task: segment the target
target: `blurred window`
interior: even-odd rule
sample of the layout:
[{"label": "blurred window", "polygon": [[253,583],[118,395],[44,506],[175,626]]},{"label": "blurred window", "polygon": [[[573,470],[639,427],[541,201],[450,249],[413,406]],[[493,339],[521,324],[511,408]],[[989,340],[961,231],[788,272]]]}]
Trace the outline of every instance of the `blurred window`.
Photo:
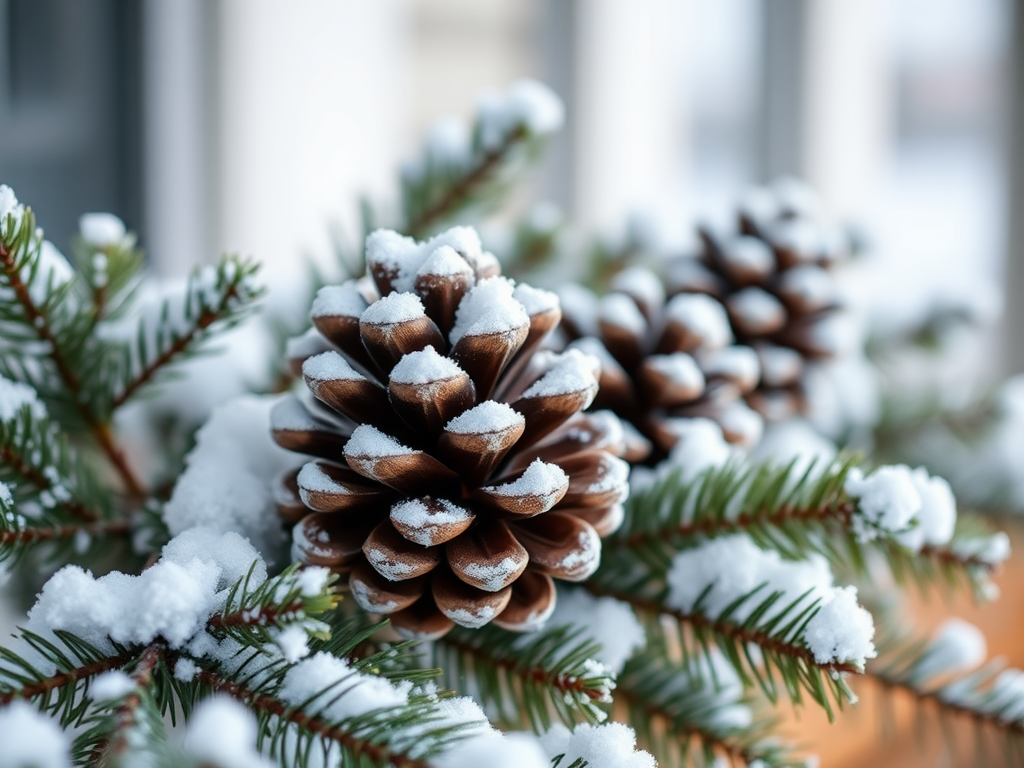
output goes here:
[{"label": "blurred window", "polygon": [[80,213],[92,210],[110,210],[124,217],[131,227],[139,223],[138,175],[139,118],[137,85],[139,0],[0,0],[0,181],[13,187],[21,200],[35,209],[50,238],[60,247],[66,247]]}]

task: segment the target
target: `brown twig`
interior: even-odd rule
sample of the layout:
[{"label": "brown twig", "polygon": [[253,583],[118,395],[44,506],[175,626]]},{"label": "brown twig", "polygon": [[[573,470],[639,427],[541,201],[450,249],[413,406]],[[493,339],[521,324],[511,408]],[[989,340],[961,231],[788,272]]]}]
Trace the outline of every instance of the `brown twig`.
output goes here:
[{"label": "brown twig", "polygon": [[265,626],[276,623],[279,618],[300,612],[303,606],[302,601],[296,601],[282,608],[274,605],[263,606],[256,609],[247,609],[227,614],[216,614],[209,619],[207,626],[213,629],[221,629],[229,627],[246,626]]},{"label": "brown twig", "polygon": [[959,703],[942,698],[940,689],[932,690],[925,690],[918,688],[907,682],[874,670],[869,666],[864,676],[888,691],[900,691],[914,697],[922,703],[933,705],[939,709],[971,720],[978,725],[988,726],[1020,736],[1024,736],[1024,720],[1007,721],[1001,720],[996,713],[984,712]]},{"label": "brown twig", "polygon": [[29,699],[46,694],[53,690],[64,687],[70,683],[85,679],[122,666],[132,660],[132,654],[122,654],[78,667],[68,671],[57,674],[15,690],[0,693],[0,706],[5,706],[18,699]]},{"label": "brown twig", "polygon": [[522,140],[526,135],[526,128],[520,127],[509,133],[500,146],[485,153],[478,165],[455,184],[437,201],[405,225],[406,234],[418,238],[428,233],[429,229],[454,209],[466,198],[470,196],[478,185],[484,182],[515,144]]},{"label": "brown twig", "polygon": [[763,510],[752,512],[744,512],[734,517],[707,519],[682,523],[669,529],[639,531],[618,542],[620,546],[634,547],[663,539],[667,536],[685,536],[697,534],[709,535],[744,530],[756,524],[780,526],[792,522],[825,522],[833,520],[847,526],[856,510],[856,506],[851,501],[836,505],[825,505],[820,507],[802,508],[783,506],[770,513]]},{"label": "brown twig", "polygon": [[96,754],[117,755],[124,755],[129,747],[128,731],[137,723],[137,711],[142,702],[141,690],[146,688],[151,681],[154,670],[164,654],[166,647],[162,642],[156,642],[147,647],[140,656],[131,677],[137,688],[127,695],[115,712],[115,739],[107,745],[99,745]]},{"label": "brown twig", "polygon": [[158,371],[187,349],[199,334],[219,319],[230,301],[237,296],[237,285],[232,285],[229,291],[225,293],[217,308],[204,311],[187,333],[176,339],[174,343],[138,373],[119,395],[114,398],[111,404],[111,409],[116,410],[121,406],[142,387],[149,382]]},{"label": "brown twig", "polygon": [[131,531],[131,523],[126,520],[118,520],[89,523],[80,525],[72,524],[44,527],[30,527],[14,531],[0,531],[0,544],[27,544],[71,538],[81,533],[103,536],[112,534],[119,535],[126,534]]},{"label": "brown twig", "polygon": [[[8,447],[0,449],[0,462],[41,490],[52,490],[52,484],[45,476],[26,462],[22,456],[16,453]],[[97,520],[102,516],[76,500],[60,501],[58,504],[70,514],[86,522],[92,522]]]},{"label": "brown twig", "polygon": [[429,764],[426,760],[420,760],[401,753],[395,753],[386,746],[373,743],[355,736],[317,717],[309,715],[300,710],[291,709],[278,699],[253,691],[237,683],[231,682],[208,670],[202,670],[196,675],[200,681],[216,690],[223,692],[259,711],[278,717],[282,721],[292,723],[342,746],[354,755],[357,761],[363,756],[374,762],[390,765],[396,768],[428,768]]},{"label": "brown twig", "polygon": [[488,653],[486,648],[463,643],[449,635],[443,638],[440,642],[461,652],[486,657],[498,667],[508,670],[521,677],[541,685],[549,686],[564,693],[572,693],[583,694],[592,701],[600,701],[606,699],[606,692],[585,686],[582,680],[572,676],[561,674],[554,674],[540,667],[521,667],[514,659],[496,657]]},{"label": "brown twig", "polygon": [[128,463],[123,451],[115,440],[109,424],[97,418],[88,404],[80,397],[83,385],[63,353],[45,312],[37,307],[18,271],[12,253],[0,245],[0,266],[6,274],[16,299],[23,309],[28,322],[34,329],[38,338],[48,346],[48,354],[59,376],[71,394],[81,416],[90,429],[99,446],[121,478],[128,493],[133,497],[141,498],[146,495],[143,487]]}]

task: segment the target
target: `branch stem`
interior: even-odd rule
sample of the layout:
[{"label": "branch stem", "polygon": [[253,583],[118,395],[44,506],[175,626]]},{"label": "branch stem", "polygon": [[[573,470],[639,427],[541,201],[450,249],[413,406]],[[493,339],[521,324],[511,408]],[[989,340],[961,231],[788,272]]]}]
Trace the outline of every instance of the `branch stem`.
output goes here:
[{"label": "branch stem", "polygon": [[126,520],[96,522],[85,524],[72,524],[35,528],[30,527],[14,531],[0,530],[0,545],[17,544],[31,544],[71,538],[82,533],[92,536],[123,535],[131,531],[130,521]]},{"label": "branch stem", "polygon": [[53,363],[58,375],[71,395],[81,416],[113,467],[121,478],[127,492],[133,497],[141,498],[146,495],[143,486],[128,463],[123,450],[115,441],[109,422],[99,419],[82,396],[82,383],[63,352],[46,312],[37,306],[20,275],[12,253],[0,245],[0,268],[6,274],[16,300],[24,310],[26,319],[35,331],[38,339],[47,345],[49,358]]},{"label": "branch stem", "polygon": [[[40,490],[52,490],[52,484],[42,473],[28,463],[23,456],[15,452],[8,447],[4,447],[0,452],[0,462]],[[94,522],[102,516],[74,499],[57,503],[64,509],[73,516],[85,522]]]},{"label": "branch stem", "polygon": [[0,706],[6,706],[13,701],[21,699],[31,699],[70,684],[122,666],[132,660],[132,654],[123,654],[118,656],[104,659],[53,675],[44,679],[15,690],[0,692]]},{"label": "branch stem", "polygon": [[627,603],[642,612],[659,615],[670,616],[682,624],[709,629],[718,634],[724,635],[744,644],[751,643],[780,655],[803,661],[809,666],[818,668],[831,673],[861,674],[861,670],[851,663],[818,663],[808,648],[774,638],[764,632],[748,629],[728,621],[716,620],[700,614],[688,613],[667,607],[656,600],[608,588],[601,587],[590,581],[583,586],[594,595],[612,597]]},{"label": "branch stem", "polygon": [[277,699],[251,690],[237,683],[227,680],[208,670],[201,670],[196,676],[201,682],[238,700],[257,710],[294,724],[342,746],[355,756],[357,762],[363,756],[376,763],[386,764],[398,768],[429,768],[429,763],[425,760],[416,759],[404,754],[394,752],[385,746],[373,743],[353,735],[317,717],[309,715],[302,711],[292,709]]}]

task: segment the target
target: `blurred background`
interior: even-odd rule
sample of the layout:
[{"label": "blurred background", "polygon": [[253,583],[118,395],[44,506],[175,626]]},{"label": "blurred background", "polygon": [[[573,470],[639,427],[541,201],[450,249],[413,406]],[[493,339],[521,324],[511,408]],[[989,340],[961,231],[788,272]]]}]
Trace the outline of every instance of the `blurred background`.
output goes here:
[{"label": "blurred background", "polygon": [[[638,228],[666,254],[689,244],[697,219],[725,220],[746,188],[786,173],[802,177],[819,191],[829,215],[856,228],[866,255],[847,283],[873,334],[893,337],[945,312],[981,328],[939,366],[900,366],[898,374],[972,387],[1024,369],[1024,100],[1011,98],[1024,90],[1024,6],[1008,0],[305,0],[0,0],[0,178],[35,208],[51,239],[65,249],[83,211],[110,210],[138,231],[156,273],[175,278],[229,250],[261,260],[270,285],[288,284],[300,257],[330,260],[333,232],[356,230],[358,195],[394,200],[398,170],[439,117],[471,117],[479,94],[528,76],[550,84],[567,103],[567,124],[523,198],[554,202],[580,230],[612,239]],[[870,712],[829,731],[814,716],[793,727],[827,765],[935,765],[936,756],[915,747],[906,710],[893,718],[906,738],[878,748]],[[1008,600],[986,618],[959,604],[955,611],[985,626],[993,653],[1008,652],[1020,666],[1024,604],[1017,569],[1000,577]],[[1024,458],[1009,456],[1001,442],[998,454],[1024,476]]]}]

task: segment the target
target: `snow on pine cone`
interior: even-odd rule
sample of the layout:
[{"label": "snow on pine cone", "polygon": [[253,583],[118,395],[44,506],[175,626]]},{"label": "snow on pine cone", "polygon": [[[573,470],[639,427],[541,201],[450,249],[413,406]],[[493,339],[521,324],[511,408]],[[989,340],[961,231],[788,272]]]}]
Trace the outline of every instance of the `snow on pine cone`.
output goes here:
[{"label": "snow on pine cone", "polygon": [[561,329],[572,341],[569,346],[597,355],[601,362],[600,387],[594,407],[610,409],[636,428],[628,442],[627,460],[634,462],[663,458],[680,438],[680,421],[707,417],[718,423],[728,441],[749,447],[761,439],[762,419],[746,405],[742,397],[751,392],[759,380],[758,356],[748,347],[735,345],[725,310],[719,301],[705,295],[678,295],[666,301],[665,287],[654,273],[642,267],[630,267],[612,278],[609,294],[601,298],[577,285],[565,285],[560,293],[565,314]]},{"label": "snow on pine cone", "polygon": [[757,389],[747,396],[748,402],[768,419],[783,419],[806,409],[806,376],[813,361],[835,356],[841,345],[841,324],[837,322],[838,292],[831,268],[846,255],[848,244],[840,232],[821,223],[815,193],[796,179],[782,179],[770,187],[752,191],[739,207],[737,232],[722,232],[705,225],[698,229],[702,245],[698,256],[679,259],[670,269],[669,284],[672,293],[704,293],[724,302],[737,341],[753,346],[761,362],[761,379]]},{"label": "snow on pine cone", "polygon": [[535,628],[553,612],[556,579],[580,581],[591,575],[600,561],[600,538],[618,528],[627,491],[628,464],[616,456],[625,450],[621,425],[611,413],[584,414],[598,388],[598,360],[575,349],[561,354],[537,349],[562,317],[556,295],[500,277],[498,263],[470,228],[454,228],[422,244],[390,231],[376,231],[366,240],[369,277],[320,290],[310,313],[320,340],[308,335],[290,347],[291,364],[300,367],[311,397],[283,400],[272,413],[273,436],[282,447],[319,458],[280,479],[278,509],[292,523],[295,558],[346,574],[353,598],[367,611],[388,614],[397,631],[412,638],[440,637],[456,624],[475,628],[490,623],[518,632]]}]

